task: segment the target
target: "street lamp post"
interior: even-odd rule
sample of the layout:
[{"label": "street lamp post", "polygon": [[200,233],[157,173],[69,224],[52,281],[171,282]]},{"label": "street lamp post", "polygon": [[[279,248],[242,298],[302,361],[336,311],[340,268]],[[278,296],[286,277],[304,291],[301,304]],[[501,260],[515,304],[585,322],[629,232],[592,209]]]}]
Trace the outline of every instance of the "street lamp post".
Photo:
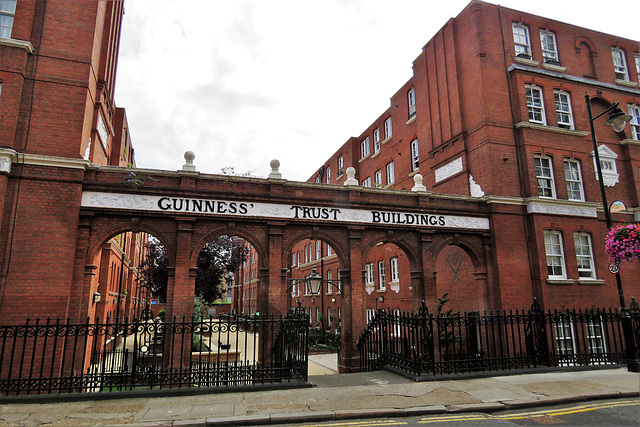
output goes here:
[{"label": "street lamp post", "polygon": [[[589,120],[594,153],[596,170],[600,189],[607,230],[613,227],[611,216],[610,208],[607,200],[602,171],[595,132],[594,121],[605,114],[609,112],[609,117],[605,125],[612,127],[615,132],[621,132],[627,122],[631,120],[631,116],[625,114],[618,107],[619,104],[615,102],[608,108],[593,118],[591,107],[591,101],[589,95],[585,93],[585,99]],[[640,365],[636,356],[635,341],[633,334],[633,328],[630,315],[625,303],[621,279],[619,271],[615,271],[615,276],[617,289],[620,305],[620,313],[626,349],[627,367],[628,371],[635,372],[640,372]]]}]

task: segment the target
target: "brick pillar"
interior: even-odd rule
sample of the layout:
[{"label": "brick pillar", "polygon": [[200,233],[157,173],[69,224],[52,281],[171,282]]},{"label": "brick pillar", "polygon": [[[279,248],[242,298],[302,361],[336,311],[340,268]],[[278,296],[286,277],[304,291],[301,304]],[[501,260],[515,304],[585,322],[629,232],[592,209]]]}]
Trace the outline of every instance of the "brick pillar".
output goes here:
[{"label": "brick pillar", "polygon": [[195,290],[195,278],[191,277],[190,270],[192,238],[194,219],[188,218],[177,218],[177,234],[176,251],[174,284],[171,299],[167,299],[167,307],[171,306],[171,314],[181,319],[183,315],[190,319],[193,314],[193,302]]},{"label": "brick pillar", "polygon": [[358,273],[362,272],[362,228],[350,228],[349,233],[349,260],[350,270],[341,270],[341,276],[343,287],[342,310],[342,353],[338,368],[340,373],[347,373],[359,371],[359,357],[356,347],[358,335],[364,328],[364,320],[365,304],[363,292],[364,287],[362,281],[362,275]]},{"label": "brick pillar", "polygon": [[97,291],[98,284],[94,282],[97,267],[95,265],[87,270],[86,257],[90,238],[92,213],[91,215],[81,214],[78,225],[78,235],[77,233],[75,256],[72,283],[70,287],[70,293],[68,315],[74,322],[84,322],[88,316],[95,316],[95,304],[93,304],[93,293]]},{"label": "brick pillar", "polygon": [[422,270],[416,270],[410,272],[411,279],[412,295],[412,301],[413,311],[416,313],[420,306],[422,301],[425,300],[425,294],[424,277]]},{"label": "brick pillar", "polygon": [[[173,321],[173,316],[176,316],[176,322],[180,323],[184,320],[188,323],[192,320],[195,289],[195,277],[192,278],[190,264],[191,260],[192,236],[195,219],[187,218],[177,218],[177,231],[176,252],[174,282],[172,287],[171,298],[167,297],[167,314],[171,313],[171,317],[167,317],[166,321]],[[171,336],[165,336],[165,342],[164,346],[165,356],[169,351],[170,361],[165,357],[164,363],[170,363],[174,369],[189,367],[191,352],[191,335],[172,334]]]},{"label": "brick pillar", "polygon": [[[266,284],[268,299],[267,313],[273,314],[277,314],[286,312],[286,293],[282,286],[282,247],[283,223],[268,223],[269,246],[268,257],[268,267],[269,271],[268,276],[268,280]],[[260,285],[265,286],[261,281]]]},{"label": "brick pillar", "polygon": [[437,301],[436,276],[436,254],[433,253],[433,239],[434,233],[429,231],[425,231],[421,233],[422,274],[422,280],[423,292],[418,301],[418,296],[414,294],[414,309],[420,306],[422,300],[424,299],[427,307],[432,306]]}]

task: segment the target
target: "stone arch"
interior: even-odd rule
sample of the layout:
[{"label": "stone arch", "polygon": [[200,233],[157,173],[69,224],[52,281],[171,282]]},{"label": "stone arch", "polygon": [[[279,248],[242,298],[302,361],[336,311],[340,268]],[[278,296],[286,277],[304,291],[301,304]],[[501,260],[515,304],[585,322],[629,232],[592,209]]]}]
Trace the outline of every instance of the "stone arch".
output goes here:
[{"label": "stone arch", "polygon": [[[436,300],[448,294],[449,301],[445,309],[473,311],[486,309],[491,307],[490,299],[491,295],[487,280],[487,264],[477,244],[468,238],[463,238],[457,235],[444,237],[434,248],[433,252],[434,266],[434,288]],[[437,300],[429,303],[437,305]]]},{"label": "stone arch", "polygon": [[190,256],[190,267],[195,269],[198,256],[200,252],[208,242],[220,236],[226,235],[239,237],[250,243],[257,252],[261,268],[268,266],[268,256],[263,244],[258,237],[244,229],[226,226],[222,226],[211,231],[204,235],[193,247]]},{"label": "stone arch", "polygon": [[445,247],[453,244],[464,250],[470,258],[473,264],[474,270],[479,273],[486,273],[486,263],[481,255],[479,250],[476,248],[474,244],[467,239],[456,236],[452,236],[444,239],[434,248],[433,252],[436,257]]},{"label": "stone arch", "polygon": [[362,254],[362,259],[365,260],[373,248],[380,243],[388,244],[393,244],[399,247],[406,254],[410,264],[410,271],[421,271],[422,267],[419,254],[416,251],[417,247],[411,245],[403,239],[399,238],[395,232],[393,235],[387,234],[377,236],[371,239],[363,249]]},{"label": "stone arch", "polygon": [[282,268],[286,269],[289,259],[289,255],[296,244],[305,239],[316,240],[320,240],[330,245],[335,252],[338,258],[339,264],[344,270],[349,270],[351,267],[348,262],[348,257],[345,250],[336,238],[330,233],[322,231],[317,231],[307,231],[301,232],[291,237],[286,243],[282,245]]},{"label": "stone arch", "polygon": [[100,251],[101,246],[110,239],[124,232],[137,232],[144,232],[152,235],[160,241],[167,251],[168,258],[171,266],[175,258],[175,248],[171,240],[160,230],[148,224],[141,222],[134,227],[131,222],[122,222],[111,227],[103,231],[91,239],[85,258],[86,264],[91,264]]}]

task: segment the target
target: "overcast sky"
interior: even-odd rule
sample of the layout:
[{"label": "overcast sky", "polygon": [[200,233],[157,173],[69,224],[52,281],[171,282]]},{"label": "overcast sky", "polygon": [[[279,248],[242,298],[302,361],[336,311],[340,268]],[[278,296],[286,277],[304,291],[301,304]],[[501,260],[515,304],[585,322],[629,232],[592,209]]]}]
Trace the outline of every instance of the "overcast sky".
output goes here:
[{"label": "overcast sky", "polygon": [[[197,170],[204,173],[219,173],[223,167],[234,167],[237,173],[252,171],[255,175],[265,177],[270,173],[269,163],[274,158],[280,160],[283,179],[304,181],[351,136],[357,136],[388,108],[390,97],[411,77],[413,60],[420,54],[421,49],[449,18],[457,16],[470,1],[459,0],[126,0],[116,87],[116,104],[126,109],[138,167],[171,170],[182,169],[185,150],[195,151]],[[500,5],[580,26],[640,41],[637,0],[624,1],[628,9],[619,14],[606,8],[610,3],[593,0],[502,0]]]}]

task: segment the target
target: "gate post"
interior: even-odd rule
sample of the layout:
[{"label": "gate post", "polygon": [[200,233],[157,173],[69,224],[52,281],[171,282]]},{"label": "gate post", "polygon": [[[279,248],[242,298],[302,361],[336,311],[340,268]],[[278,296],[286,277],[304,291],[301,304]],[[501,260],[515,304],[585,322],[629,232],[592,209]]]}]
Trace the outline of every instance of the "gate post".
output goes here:
[{"label": "gate post", "polygon": [[283,223],[268,222],[268,267],[269,271],[265,294],[268,298],[268,304],[265,313],[276,314],[286,312],[286,295],[281,285],[283,247],[282,249]]},{"label": "gate post", "polygon": [[341,270],[340,275],[342,282],[342,289],[343,293],[342,304],[342,350],[338,368],[340,373],[349,373],[359,371],[359,355],[355,355],[357,334],[364,329],[365,321],[365,308],[364,304],[362,274],[352,274],[353,271],[362,272],[362,227],[349,227],[349,270]]},{"label": "gate post", "polygon": [[[192,237],[195,219],[180,217],[177,221],[177,229],[174,284],[171,298],[167,298],[167,306],[165,322],[172,322],[174,317],[180,326],[186,328],[186,324],[190,324],[193,314],[193,310],[195,287],[195,275],[192,275],[190,266],[191,260]],[[165,354],[171,354],[170,366],[175,370],[189,369],[191,354],[191,334],[185,330],[185,336],[181,337],[174,333],[172,339],[165,334],[165,341],[164,348]],[[185,325],[181,325],[181,321],[184,317]],[[189,344],[184,345],[181,340]],[[175,333],[176,325],[173,325]],[[168,363],[165,358],[164,363]]]}]

